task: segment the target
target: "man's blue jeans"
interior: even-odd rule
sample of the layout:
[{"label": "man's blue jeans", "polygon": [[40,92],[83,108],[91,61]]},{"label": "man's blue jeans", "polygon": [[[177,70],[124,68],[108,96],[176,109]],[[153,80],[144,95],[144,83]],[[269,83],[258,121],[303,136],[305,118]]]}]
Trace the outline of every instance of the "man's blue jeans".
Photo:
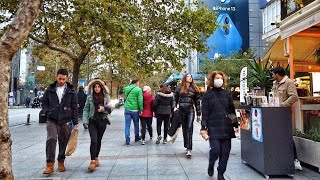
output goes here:
[{"label": "man's blue jeans", "polygon": [[125,134],[126,144],[129,144],[130,142],[130,131],[131,123],[131,119],[133,120],[134,126],[135,139],[138,139],[139,135],[139,112],[137,111],[133,111],[125,109],[124,113],[125,117]]}]

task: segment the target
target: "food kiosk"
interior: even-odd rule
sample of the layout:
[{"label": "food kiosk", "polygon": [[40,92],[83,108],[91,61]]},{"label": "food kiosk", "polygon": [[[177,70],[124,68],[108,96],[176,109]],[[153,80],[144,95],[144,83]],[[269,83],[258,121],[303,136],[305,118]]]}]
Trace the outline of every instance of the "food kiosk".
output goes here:
[{"label": "food kiosk", "polygon": [[290,108],[282,107],[269,107],[247,106],[240,106],[240,111],[241,145],[241,157],[242,161],[253,167],[264,175],[268,179],[270,175],[288,175],[292,177],[295,171],[294,166],[294,159],[293,148],[291,111]]}]

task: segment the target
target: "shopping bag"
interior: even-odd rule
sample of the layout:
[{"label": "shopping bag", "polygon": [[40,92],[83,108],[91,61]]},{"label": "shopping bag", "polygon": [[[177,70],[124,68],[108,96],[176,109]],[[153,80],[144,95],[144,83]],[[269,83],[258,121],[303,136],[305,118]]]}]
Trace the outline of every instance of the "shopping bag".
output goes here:
[{"label": "shopping bag", "polygon": [[173,137],[176,133],[176,136],[179,131],[177,131],[180,126],[181,126],[182,118],[182,114],[180,110],[179,109],[177,110],[173,113],[172,118],[171,124],[168,130],[168,135]]},{"label": "shopping bag", "polygon": [[78,129],[72,129],[68,142],[65,154],[67,156],[73,155],[72,154],[75,150],[77,146],[78,133]]}]

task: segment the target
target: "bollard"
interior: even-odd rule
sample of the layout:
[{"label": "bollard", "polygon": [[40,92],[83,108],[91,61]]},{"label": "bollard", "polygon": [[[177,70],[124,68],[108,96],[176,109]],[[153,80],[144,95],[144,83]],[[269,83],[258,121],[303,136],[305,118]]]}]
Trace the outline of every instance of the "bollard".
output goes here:
[{"label": "bollard", "polygon": [[26,125],[30,125],[30,114],[27,114],[27,121]]}]

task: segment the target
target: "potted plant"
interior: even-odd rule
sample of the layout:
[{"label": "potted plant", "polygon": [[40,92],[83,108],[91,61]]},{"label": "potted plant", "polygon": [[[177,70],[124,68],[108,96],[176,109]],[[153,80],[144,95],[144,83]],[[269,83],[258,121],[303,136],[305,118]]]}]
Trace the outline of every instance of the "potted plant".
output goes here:
[{"label": "potted plant", "polygon": [[320,129],[312,129],[303,134],[302,132],[298,130],[294,130],[293,135],[294,135],[294,139],[297,151],[298,159],[303,162],[311,165],[317,167],[319,172],[320,172]]},{"label": "potted plant", "polygon": [[[275,67],[281,67],[279,60],[274,67],[274,65],[270,58],[270,54],[268,58],[268,59],[264,61],[258,60],[259,59],[255,60],[248,61],[249,75],[248,74],[249,80],[248,78],[249,86],[252,87],[260,87],[260,88],[265,90],[265,94],[267,94],[272,88],[273,84],[273,80],[272,76],[271,69]],[[288,63],[286,67],[285,66],[285,71],[286,75],[290,76],[290,67]]]},{"label": "potted plant", "polygon": [[269,60],[270,56],[269,57],[267,61],[266,59],[265,63],[258,59],[256,60],[252,60],[248,62],[249,74],[249,78],[248,82],[249,86],[254,87],[260,87],[260,88],[265,90],[265,94],[266,94],[271,90],[272,86],[272,77],[270,69],[271,69],[272,65]]}]

